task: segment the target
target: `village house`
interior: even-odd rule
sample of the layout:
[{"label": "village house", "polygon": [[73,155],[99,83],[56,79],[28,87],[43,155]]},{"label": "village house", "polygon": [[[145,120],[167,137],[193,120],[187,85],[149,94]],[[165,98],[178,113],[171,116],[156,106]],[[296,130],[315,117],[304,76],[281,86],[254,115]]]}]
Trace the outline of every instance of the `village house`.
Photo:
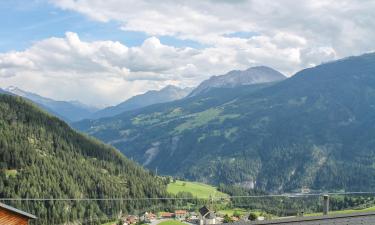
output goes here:
[{"label": "village house", "polygon": [[145,212],[143,216],[139,219],[142,221],[146,223],[150,223],[156,220],[157,218],[157,216],[151,212]]},{"label": "village house", "polygon": [[2,203],[0,203],[0,225],[27,225],[29,224],[29,220],[36,219],[36,216],[33,215],[20,210],[7,205]]},{"label": "village house", "polygon": [[189,216],[187,220],[187,222],[195,224],[199,224],[200,219],[198,214],[195,212],[189,212]]},{"label": "village house", "polygon": [[136,224],[139,220],[138,216],[133,215],[129,215],[124,217],[121,219],[121,224],[123,225],[127,225]]},{"label": "village house", "polygon": [[167,219],[172,218],[174,217],[174,213],[166,212],[162,212],[160,216],[163,218]]},{"label": "village house", "polygon": [[200,216],[200,220],[199,224],[202,225],[210,225],[217,224],[216,218],[216,214],[212,211],[211,211],[205,206],[200,209],[199,210]]},{"label": "village house", "polygon": [[180,220],[185,220],[188,215],[188,211],[186,210],[176,210],[174,214],[175,215],[175,219]]}]

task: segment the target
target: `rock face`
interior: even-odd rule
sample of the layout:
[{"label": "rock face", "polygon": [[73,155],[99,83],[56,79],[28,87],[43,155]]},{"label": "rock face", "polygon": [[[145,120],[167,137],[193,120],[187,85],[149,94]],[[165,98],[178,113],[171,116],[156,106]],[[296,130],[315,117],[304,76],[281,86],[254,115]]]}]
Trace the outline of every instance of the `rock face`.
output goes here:
[{"label": "rock face", "polygon": [[198,95],[206,92],[214,88],[231,88],[239,86],[246,85],[265,83],[279,81],[287,78],[284,75],[277,71],[271,68],[263,66],[259,66],[257,67],[253,67],[248,69],[244,71],[236,70],[231,71],[227,74],[218,76],[214,76],[207,80],[202,82],[197,88],[193,90],[191,94],[189,95],[190,97]]},{"label": "rock face", "polygon": [[115,106],[106,108],[97,112],[90,117],[93,119],[115,116],[124,112],[141,108],[149,105],[168,102],[180,99],[185,97],[191,92],[192,88],[181,88],[169,85],[160,90],[155,90],[149,91],[143,94],[135,96]]}]

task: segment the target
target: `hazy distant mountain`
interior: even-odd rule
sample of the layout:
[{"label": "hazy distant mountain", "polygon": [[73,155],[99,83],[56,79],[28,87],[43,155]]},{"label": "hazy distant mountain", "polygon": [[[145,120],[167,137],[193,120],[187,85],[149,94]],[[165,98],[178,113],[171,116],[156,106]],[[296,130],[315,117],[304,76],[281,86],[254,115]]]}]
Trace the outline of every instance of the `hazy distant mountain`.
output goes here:
[{"label": "hazy distant mountain", "polygon": [[23,97],[32,101],[47,111],[68,122],[76,121],[81,120],[88,117],[97,110],[96,108],[89,106],[83,104],[77,101],[58,101],[48,98],[43,97],[39,95],[29,92],[25,91],[13,86],[11,86],[3,90],[12,94]]},{"label": "hazy distant mountain", "polygon": [[305,186],[318,190],[373,191],[375,186],[375,138],[375,53],[322,64],[316,67],[303,70],[290,78],[273,84],[268,83],[242,86],[234,88],[216,88],[203,94],[169,103],[160,104],[121,114],[115,117],[77,123],[75,126],[88,133],[115,146],[123,152],[148,168],[156,170],[160,173],[216,183],[239,183],[258,188],[278,192],[290,191]]},{"label": "hazy distant mountain", "polygon": [[0,94],[4,94],[13,95],[13,94],[6,91],[0,88]]},{"label": "hazy distant mountain", "polygon": [[150,105],[159,103],[163,103],[172,101],[180,99],[186,97],[192,90],[192,88],[181,88],[169,85],[160,90],[155,90],[149,91],[143,94],[135,96],[115,106],[106,108],[97,112],[93,114],[91,118],[95,118],[110,117],[119,114],[123,112],[140,108]]},{"label": "hazy distant mountain", "polygon": [[253,67],[248,69],[244,71],[236,70],[231,71],[224,75],[217,76],[213,76],[207,80],[203,81],[200,85],[191,92],[190,97],[206,92],[214,88],[229,88],[243,85],[247,85],[263,83],[279,81],[287,78],[284,75],[277,71],[271,68],[263,66],[259,66],[257,67]]}]

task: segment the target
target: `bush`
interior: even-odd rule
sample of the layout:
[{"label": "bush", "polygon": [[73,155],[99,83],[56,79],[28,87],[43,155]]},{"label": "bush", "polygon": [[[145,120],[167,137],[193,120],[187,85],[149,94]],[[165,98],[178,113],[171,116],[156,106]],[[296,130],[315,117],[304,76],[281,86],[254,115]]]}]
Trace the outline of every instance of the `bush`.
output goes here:
[{"label": "bush", "polygon": [[223,222],[224,223],[229,223],[234,222],[233,219],[226,214],[224,217]]},{"label": "bush", "polygon": [[254,213],[250,213],[248,219],[251,221],[255,221],[256,219],[257,221],[258,215]]},{"label": "bush", "polygon": [[241,213],[240,212],[236,210],[236,211],[233,212],[233,216],[239,218],[241,217]]}]

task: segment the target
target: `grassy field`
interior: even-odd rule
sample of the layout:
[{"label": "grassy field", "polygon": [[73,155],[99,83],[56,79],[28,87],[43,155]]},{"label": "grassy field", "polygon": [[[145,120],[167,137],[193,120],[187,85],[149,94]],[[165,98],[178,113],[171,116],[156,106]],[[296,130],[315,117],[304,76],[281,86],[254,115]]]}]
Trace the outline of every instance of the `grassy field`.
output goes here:
[{"label": "grassy field", "polygon": [[116,221],[111,221],[113,222],[109,222],[101,225],[111,225],[116,224]]},{"label": "grassy field", "polygon": [[159,225],[186,225],[186,224],[181,222],[177,220],[167,220],[169,221],[164,221],[158,224]]},{"label": "grassy field", "polygon": [[216,187],[201,183],[196,182],[180,181],[176,181],[175,183],[171,182],[173,183],[168,184],[167,190],[169,193],[176,194],[179,192],[189,192],[193,194],[193,196],[200,198],[209,198],[210,196],[215,197],[227,197],[228,195],[224,193],[217,191]]},{"label": "grassy field", "polygon": [[7,178],[10,177],[15,177],[17,175],[18,171],[13,169],[9,170],[5,170],[5,174]]},{"label": "grassy field", "polygon": [[249,211],[244,210],[246,209],[234,208],[236,209],[232,209],[220,210],[218,212],[219,214],[224,215],[233,216],[234,212],[237,212],[242,215],[244,215]]}]

